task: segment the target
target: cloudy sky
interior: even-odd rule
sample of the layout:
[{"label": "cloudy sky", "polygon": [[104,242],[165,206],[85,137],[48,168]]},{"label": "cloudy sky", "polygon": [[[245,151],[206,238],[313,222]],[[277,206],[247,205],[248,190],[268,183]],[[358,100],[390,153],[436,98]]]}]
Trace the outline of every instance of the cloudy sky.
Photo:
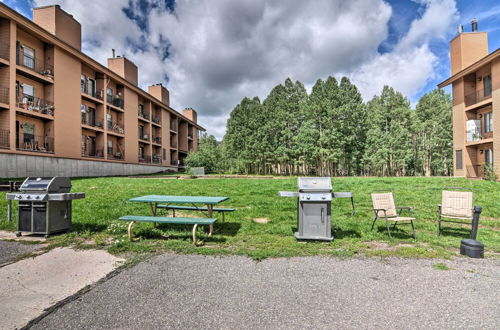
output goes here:
[{"label": "cloudy sky", "polygon": [[265,98],[270,89],[288,77],[303,82],[309,90],[318,78],[349,76],[360,89],[365,100],[369,100],[387,84],[400,91],[415,103],[422,94],[432,89],[449,75],[448,41],[456,34],[457,24],[462,23],[466,31],[470,31],[470,20],[475,17],[479,19],[479,30],[489,32],[490,51],[500,48],[500,0],[494,0],[214,0],[0,0],[30,18],[32,7],[51,4],[58,4],[82,23],[83,51],[104,64],[112,49],[134,61],[140,69],[139,76],[141,88],[161,81],[170,89],[173,108],[180,110],[188,106],[198,110],[199,122],[212,134],[219,138],[224,135],[226,122],[229,112],[244,96]]}]

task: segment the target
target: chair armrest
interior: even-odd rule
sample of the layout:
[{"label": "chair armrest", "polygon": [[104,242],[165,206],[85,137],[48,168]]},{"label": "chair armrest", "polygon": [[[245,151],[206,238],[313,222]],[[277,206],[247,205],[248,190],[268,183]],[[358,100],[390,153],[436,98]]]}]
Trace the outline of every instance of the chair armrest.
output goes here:
[{"label": "chair armrest", "polygon": [[397,206],[396,209],[405,210],[413,210],[413,207],[411,206]]},{"label": "chair armrest", "polygon": [[374,208],[373,210],[377,218],[378,216],[379,218],[379,212],[382,211],[383,211],[384,215],[383,217],[387,218],[385,217],[387,217],[386,212],[388,210],[384,209],[376,209]]}]

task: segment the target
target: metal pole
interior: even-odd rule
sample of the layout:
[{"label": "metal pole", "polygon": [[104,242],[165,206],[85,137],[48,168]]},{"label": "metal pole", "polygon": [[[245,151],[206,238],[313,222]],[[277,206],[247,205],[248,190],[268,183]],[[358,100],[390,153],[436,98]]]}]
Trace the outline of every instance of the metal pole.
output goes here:
[{"label": "metal pole", "polygon": [[9,223],[11,220],[12,222],[12,200],[8,200],[7,211],[7,215]]},{"label": "metal pole", "polygon": [[482,209],[480,206],[475,206],[474,209],[472,224],[471,239],[476,240],[477,236],[479,220]]}]

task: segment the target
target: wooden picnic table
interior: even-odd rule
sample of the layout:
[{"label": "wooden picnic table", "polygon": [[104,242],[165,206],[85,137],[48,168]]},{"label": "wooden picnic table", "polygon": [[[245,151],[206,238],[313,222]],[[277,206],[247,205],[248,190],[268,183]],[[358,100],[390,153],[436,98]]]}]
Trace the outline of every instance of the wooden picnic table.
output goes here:
[{"label": "wooden picnic table", "polygon": [[[189,204],[194,206],[199,205],[206,205],[208,218],[213,218],[213,207],[218,204],[229,199],[228,197],[199,196],[182,196],[160,195],[148,195],[130,199],[131,202],[136,202],[149,203],[151,210],[153,216],[157,216],[158,203],[174,204],[172,203],[183,204]],[[210,236],[213,232],[213,223],[210,226]]]}]

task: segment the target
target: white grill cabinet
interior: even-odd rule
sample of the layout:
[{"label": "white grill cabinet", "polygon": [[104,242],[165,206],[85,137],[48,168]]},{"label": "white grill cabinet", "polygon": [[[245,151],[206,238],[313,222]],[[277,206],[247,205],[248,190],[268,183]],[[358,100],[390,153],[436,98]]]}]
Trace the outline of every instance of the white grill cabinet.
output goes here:
[{"label": "white grill cabinet", "polygon": [[19,192],[6,194],[7,200],[14,200],[18,201],[18,230],[15,235],[20,236],[24,232],[28,232],[34,234],[41,234],[48,236],[51,234],[61,232],[70,232],[72,225],[72,200],[77,199],[81,199],[85,197],[85,193],[70,193],[71,187],[71,182],[69,178],[65,177],[28,177],[19,188]]},{"label": "white grill cabinet", "polygon": [[282,197],[297,197],[297,206],[298,230],[295,234],[295,237],[300,240],[319,240],[330,241],[334,239],[331,233],[331,213],[332,191],[331,178],[327,177],[306,177],[302,178],[298,178],[298,192],[279,192]]}]

